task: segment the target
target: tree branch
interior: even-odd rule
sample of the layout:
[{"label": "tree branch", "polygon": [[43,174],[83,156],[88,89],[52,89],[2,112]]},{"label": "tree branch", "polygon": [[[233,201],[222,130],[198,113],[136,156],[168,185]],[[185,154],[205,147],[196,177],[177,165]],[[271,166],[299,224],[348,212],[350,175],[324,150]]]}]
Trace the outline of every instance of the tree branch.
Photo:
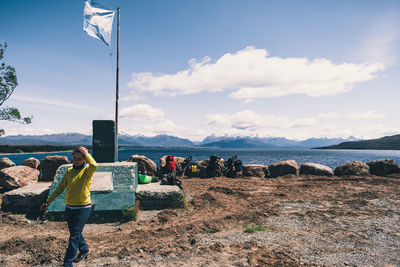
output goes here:
[{"label": "tree branch", "polygon": [[23,124],[27,124],[31,123],[33,117],[32,116],[28,117],[22,117],[18,109],[13,107],[7,107],[0,109],[0,120],[4,120],[16,122]]}]

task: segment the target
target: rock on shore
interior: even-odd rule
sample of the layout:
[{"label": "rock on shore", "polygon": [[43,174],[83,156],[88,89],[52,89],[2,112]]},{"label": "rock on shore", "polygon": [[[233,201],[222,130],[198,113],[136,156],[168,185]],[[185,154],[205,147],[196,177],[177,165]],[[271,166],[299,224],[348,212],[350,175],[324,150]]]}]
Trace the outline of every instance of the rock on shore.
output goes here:
[{"label": "rock on shore", "polygon": [[6,168],[0,170],[0,185],[3,189],[7,191],[19,188],[20,187],[25,186],[29,184],[36,183],[38,180],[39,174],[39,170],[35,169],[25,166],[14,166]]},{"label": "rock on shore", "polygon": [[39,167],[41,172],[41,177],[40,175],[39,181],[52,181],[54,180],[54,176],[59,166],[70,163],[69,162],[67,156],[47,156],[43,158]]},{"label": "rock on shore", "polygon": [[259,177],[263,178],[267,177],[268,173],[268,166],[262,165],[256,165],[250,164],[252,165],[243,165],[243,175],[247,177]]},{"label": "rock on shore", "polygon": [[143,155],[133,155],[126,161],[131,162],[136,162],[138,165],[138,169],[139,173],[146,173],[147,175],[154,176],[156,175],[158,171],[157,166],[154,161],[150,159]]},{"label": "rock on shore", "polygon": [[269,165],[268,167],[270,174],[271,177],[275,177],[282,176],[290,174],[299,175],[299,167],[296,161],[294,160],[285,160],[287,161],[283,161]]},{"label": "rock on shore", "polygon": [[[176,175],[180,176],[181,175],[183,170],[182,165],[185,159],[186,158],[180,157],[176,157],[175,155],[174,160],[176,164]],[[166,159],[167,155],[166,155],[161,158],[160,159],[160,175],[164,174],[168,172],[166,168]]]},{"label": "rock on shore", "polygon": [[333,170],[329,167],[324,165],[313,163],[305,163],[301,165],[300,170],[300,175],[312,175],[329,176],[333,176],[334,174]]},{"label": "rock on shore", "polygon": [[4,157],[0,159],[0,169],[11,167],[16,165],[13,161],[6,157]]},{"label": "rock on shore", "polygon": [[33,157],[31,157],[29,158],[24,160],[21,164],[23,166],[27,166],[35,169],[39,169],[38,168],[40,164],[40,161],[37,159]]},{"label": "rock on shore", "polygon": [[351,175],[358,175],[356,176],[368,175],[370,172],[370,167],[366,164],[360,161],[351,161],[353,162],[348,162],[340,165],[336,168],[334,172],[336,176]]},{"label": "rock on shore", "polygon": [[379,159],[367,163],[367,164],[370,168],[370,173],[376,175],[388,175],[388,174],[400,172],[400,168],[397,162],[391,159]]}]

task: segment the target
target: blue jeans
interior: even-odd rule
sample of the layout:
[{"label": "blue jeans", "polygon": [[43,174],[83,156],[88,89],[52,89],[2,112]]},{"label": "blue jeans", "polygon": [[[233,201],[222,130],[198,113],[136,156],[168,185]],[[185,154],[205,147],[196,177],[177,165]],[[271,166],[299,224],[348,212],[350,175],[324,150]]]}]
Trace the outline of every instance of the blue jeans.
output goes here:
[{"label": "blue jeans", "polygon": [[66,210],[66,217],[70,234],[69,243],[65,256],[64,261],[64,266],[69,266],[67,267],[73,266],[72,263],[75,258],[77,253],[77,248],[81,253],[89,250],[89,249],[82,234],[83,229],[85,225],[89,218],[91,212],[91,208],[87,208],[71,209],[67,207]]}]

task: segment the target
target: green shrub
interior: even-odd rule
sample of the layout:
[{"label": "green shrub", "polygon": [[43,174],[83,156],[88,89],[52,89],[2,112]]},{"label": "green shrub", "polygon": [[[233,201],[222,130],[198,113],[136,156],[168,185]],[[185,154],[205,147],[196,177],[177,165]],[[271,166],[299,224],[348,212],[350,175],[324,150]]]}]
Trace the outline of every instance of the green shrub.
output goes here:
[{"label": "green shrub", "polygon": [[247,233],[252,233],[258,231],[264,231],[267,229],[264,226],[255,224],[250,225],[248,222],[245,222],[243,225],[244,230],[243,231]]},{"label": "green shrub", "polygon": [[133,207],[128,207],[123,209],[122,211],[121,218],[121,222],[123,223],[131,221],[136,221],[138,217],[139,214],[138,201],[136,201]]},{"label": "green shrub", "polygon": [[182,196],[177,198],[172,199],[172,205],[171,203],[172,208],[181,208],[186,209],[192,206],[191,205],[187,200],[186,195],[182,190]]}]

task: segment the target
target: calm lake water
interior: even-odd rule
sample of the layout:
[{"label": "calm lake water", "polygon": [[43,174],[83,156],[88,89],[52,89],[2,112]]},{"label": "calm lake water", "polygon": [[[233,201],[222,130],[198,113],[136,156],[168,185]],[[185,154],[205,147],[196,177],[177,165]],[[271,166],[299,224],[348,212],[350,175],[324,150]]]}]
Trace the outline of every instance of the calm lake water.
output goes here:
[{"label": "calm lake water", "polygon": [[[119,161],[126,160],[133,154],[143,155],[155,161],[158,166],[159,160],[162,156],[170,154],[175,156],[184,157],[191,155],[194,161],[205,159],[214,154],[225,159],[237,154],[239,159],[245,164],[261,164],[268,165],[277,162],[290,159],[296,160],[299,164],[310,162],[322,164],[334,168],[343,163],[356,160],[367,162],[377,159],[384,158],[388,158],[393,159],[400,163],[400,150],[323,150],[301,149],[227,149],[205,148],[169,148],[148,147],[144,148],[123,148],[119,150]],[[34,157],[40,160],[45,156],[50,155],[66,155],[71,159],[72,157],[69,152],[55,152],[51,153],[15,154],[1,155],[0,157],[8,157],[18,165],[24,160],[30,157]]]}]

